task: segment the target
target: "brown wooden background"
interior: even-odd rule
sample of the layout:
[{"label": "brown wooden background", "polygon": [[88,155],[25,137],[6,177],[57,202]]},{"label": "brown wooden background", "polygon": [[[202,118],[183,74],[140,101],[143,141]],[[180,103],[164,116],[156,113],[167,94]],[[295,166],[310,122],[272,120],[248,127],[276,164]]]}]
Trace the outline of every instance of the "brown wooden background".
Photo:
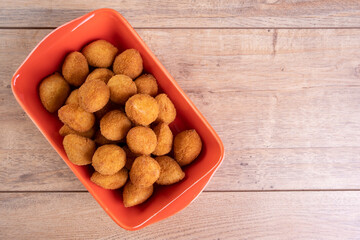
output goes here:
[{"label": "brown wooden background", "polygon": [[[0,6],[0,239],[9,239],[206,239],[360,239],[360,2],[356,0],[250,0],[154,1],[74,0],[65,2],[40,0],[26,1],[2,0]],[[224,142],[226,153],[224,162],[202,194],[187,208],[174,216],[136,232],[127,232],[116,225],[106,214],[67,167],[16,102],[11,92],[10,81],[13,73],[39,41],[57,26],[102,6],[117,9],[133,26],[216,130]]]}]

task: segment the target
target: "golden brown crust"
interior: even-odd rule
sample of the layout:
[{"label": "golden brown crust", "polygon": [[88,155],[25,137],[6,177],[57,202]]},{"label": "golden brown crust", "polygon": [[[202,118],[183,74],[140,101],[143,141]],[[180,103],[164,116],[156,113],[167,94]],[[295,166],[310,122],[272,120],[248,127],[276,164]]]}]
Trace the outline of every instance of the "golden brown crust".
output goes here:
[{"label": "golden brown crust", "polygon": [[85,57],[82,53],[75,51],[67,55],[62,66],[62,73],[66,81],[71,85],[75,86],[79,86],[84,82],[86,78],[89,73],[89,69],[87,61]]},{"label": "golden brown crust", "polygon": [[174,141],[174,155],[177,162],[178,162],[180,166],[184,166],[191,163],[191,162],[195,160],[200,153],[202,149],[202,142],[200,137],[196,131],[197,130],[191,129],[193,130],[186,130],[176,135]]},{"label": "golden brown crust", "polygon": [[156,160],[148,156],[140,156],[135,159],[131,168],[129,175],[131,182],[135,185],[141,187],[146,187],[150,186],[154,183],[156,182],[160,175],[160,166]]},{"label": "golden brown crust", "polygon": [[107,84],[110,90],[110,99],[115,103],[123,105],[129,98],[137,93],[137,89],[135,84],[133,80],[129,77],[125,75],[116,75],[111,78],[108,82]]},{"label": "golden brown crust", "polygon": [[90,66],[106,68],[111,66],[118,51],[118,49],[110,43],[108,41],[102,40],[97,40],[92,42],[83,48],[82,52],[83,54],[86,58]]},{"label": "golden brown crust", "polygon": [[107,84],[110,78],[114,76],[114,73],[110,70],[106,68],[96,68],[88,75],[85,81],[96,79],[98,79],[106,83]]},{"label": "golden brown crust", "polygon": [[93,127],[95,122],[95,118],[93,114],[88,112],[87,112],[80,107],[76,105],[68,104],[70,105],[65,105],[58,110],[58,115],[60,120],[74,130],[80,132],[85,132],[89,130]]},{"label": "golden brown crust", "polygon": [[108,103],[110,96],[110,91],[107,85],[102,81],[98,79],[92,79],[94,80],[89,80],[84,83],[79,89],[78,95],[79,105],[86,111],[91,112],[95,112],[101,109]]},{"label": "golden brown crust", "polygon": [[146,94],[137,94],[129,98],[125,105],[125,111],[130,120],[131,120],[136,124],[146,126],[150,124],[155,121],[158,116],[159,112],[159,107],[157,101],[152,97]]},{"label": "golden brown crust", "polygon": [[120,147],[116,145],[112,144],[107,144],[109,145],[104,145],[98,148],[97,149],[94,154],[92,158],[92,165],[96,171],[103,175],[112,175],[114,174],[124,167],[126,162],[126,154],[124,150]]},{"label": "golden brown crust", "polygon": [[134,79],[140,75],[143,69],[143,61],[139,52],[135,49],[127,49],[120,54],[115,58],[113,66],[113,70],[115,74],[123,74],[128,76],[133,79]]},{"label": "golden brown crust", "polygon": [[156,182],[157,184],[162,185],[170,185],[176,183],[180,181],[185,177],[185,173],[184,173],[179,165],[175,160],[170,157],[166,156],[159,156],[161,157],[156,157],[155,159],[159,164],[161,169],[159,178]]},{"label": "golden brown crust", "polygon": [[95,128],[93,127],[89,130],[85,132],[78,132],[70,128],[68,125],[65,124],[60,128],[59,133],[60,135],[64,137],[69,134],[76,134],[84,137],[91,138],[92,138],[95,132]]},{"label": "golden brown crust", "polygon": [[144,202],[152,195],[153,191],[153,185],[149,186],[150,187],[142,188],[137,186],[131,183],[131,181],[128,181],[124,188],[123,193],[123,202],[125,207],[131,207],[140,204]]},{"label": "golden brown crust", "polygon": [[115,110],[108,112],[100,121],[100,126],[101,134],[106,138],[109,140],[116,141],[123,139],[131,128],[131,122],[124,113],[119,110]]},{"label": "golden brown crust", "polygon": [[91,160],[95,150],[95,143],[91,139],[87,138],[74,134],[69,134],[64,137],[63,142],[64,149],[68,157],[68,158],[73,164],[78,165],[86,165],[91,163]]},{"label": "golden brown crust", "polygon": [[128,178],[128,173],[127,169],[124,168],[112,175],[103,175],[95,171],[91,177],[91,181],[98,185],[99,186],[106,189],[112,189],[110,190],[118,189],[125,185],[126,182]]},{"label": "golden brown crust", "polygon": [[159,106],[159,112],[158,116],[156,120],[158,122],[163,122],[168,124],[174,121],[176,117],[176,109],[174,105],[171,100],[170,100],[166,94],[160,94],[155,97],[155,98]]},{"label": "golden brown crust", "polygon": [[68,104],[79,105],[78,95],[79,89],[76,89],[72,91],[66,100],[65,104]]},{"label": "golden brown crust", "polygon": [[70,88],[68,84],[62,76],[58,73],[55,73],[51,75],[42,80],[39,87],[39,93],[40,99],[42,103],[46,110],[52,113],[57,111],[64,103],[70,92]]},{"label": "golden brown crust", "polygon": [[164,123],[160,123],[156,126],[155,126],[153,130],[157,137],[157,145],[155,149],[152,153],[153,154],[159,156],[167,154],[171,151],[172,147],[173,139],[173,135],[168,125]]},{"label": "golden brown crust", "polygon": [[129,130],[129,131],[126,137],[126,141],[129,148],[133,153],[141,155],[148,155],[152,153],[155,149],[157,144],[157,139],[155,134],[153,130],[147,127],[140,126],[136,126]]},{"label": "golden brown crust", "polygon": [[138,93],[147,94],[153,97],[154,97],[157,95],[158,91],[158,87],[157,82],[153,75],[151,74],[144,74],[140,76],[134,81],[136,85]]}]

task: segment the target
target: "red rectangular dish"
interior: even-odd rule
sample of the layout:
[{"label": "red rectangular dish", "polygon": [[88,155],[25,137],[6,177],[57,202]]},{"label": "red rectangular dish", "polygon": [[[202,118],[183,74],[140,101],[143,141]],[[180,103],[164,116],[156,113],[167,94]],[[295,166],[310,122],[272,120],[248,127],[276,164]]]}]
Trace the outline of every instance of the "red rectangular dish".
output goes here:
[{"label": "red rectangular dish", "polygon": [[[69,167],[103,208],[116,223],[127,230],[136,230],[170,216],[183,209],[200,194],[224,158],[224,147],[217,134],[146,45],[126,20],[117,12],[111,9],[98,9],[61,26],[53,31],[40,42],[29,55],[15,73],[12,79],[12,89],[15,97],[24,110]],[[130,48],[134,48],[138,50],[143,58],[144,70],[154,75],[158,82],[159,88],[169,96],[177,110],[177,117],[170,126],[174,135],[183,130],[193,128],[198,132],[203,142],[203,149],[198,159],[184,169],[186,176],[181,182],[174,185],[157,187],[152,197],[143,204],[129,208],[125,208],[122,202],[121,191],[107,190],[99,187],[90,181],[90,177],[93,171],[91,167],[77,166],[71,163],[66,156],[62,143],[63,138],[59,135],[58,131],[62,125],[56,114],[51,114],[45,110],[40,101],[38,94],[38,86],[43,78],[60,69],[63,60],[69,52],[79,50],[88,43],[98,39],[104,39],[116,46],[120,51]]]}]

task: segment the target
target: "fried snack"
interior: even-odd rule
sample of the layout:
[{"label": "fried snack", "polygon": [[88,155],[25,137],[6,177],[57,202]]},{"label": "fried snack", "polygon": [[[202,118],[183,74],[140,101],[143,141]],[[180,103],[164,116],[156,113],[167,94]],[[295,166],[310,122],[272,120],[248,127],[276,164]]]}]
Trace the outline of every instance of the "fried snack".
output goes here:
[{"label": "fried snack", "polygon": [[81,85],[85,80],[87,76],[89,73],[89,69],[87,61],[83,54],[79,52],[75,51],[67,55],[62,66],[62,73],[65,79],[69,84],[77,87]]},{"label": "fried snack", "polygon": [[159,107],[157,101],[152,97],[146,94],[137,94],[129,98],[125,105],[125,111],[130,120],[139,125],[147,126],[156,120],[158,116],[159,112]]},{"label": "fried snack", "polygon": [[160,170],[160,166],[157,161],[152,158],[148,156],[140,156],[135,159],[129,174],[130,179],[133,184],[140,187],[147,187],[152,185],[159,178],[161,169]]},{"label": "fried snack", "polygon": [[102,135],[100,130],[99,130],[97,131],[96,131],[94,139],[95,143],[100,146],[108,144],[115,144],[119,142],[120,141],[112,141],[107,139]]},{"label": "fried snack", "polygon": [[91,138],[92,138],[95,132],[95,128],[93,127],[89,130],[85,132],[78,132],[70,128],[68,125],[65,124],[60,128],[59,133],[60,135],[64,137],[69,134],[76,134],[84,137]]},{"label": "fried snack", "polygon": [[152,153],[155,149],[157,144],[157,139],[155,134],[153,130],[147,127],[139,126],[137,126],[131,129],[130,129],[126,137],[126,141],[129,148],[133,153],[141,155],[148,155]]},{"label": "fried snack", "polygon": [[137,93],[137,89],[135,84],[133,80],[129,77],[125,75],[116,75],[111,78],[108,82],[107,84],[110,90],[110,99],[115,103],[123,105],[130,97]]},{"label": "fried snack", "polygon": [[126,145],[122,147],[126,154],[126,160],[125,169],[126,167],[129,171],[130,170],[134,161],[138,156],[139,158],[139,155],[132,152],[131,151],[128,147],[128,145],[127,147]]},{"label": "fried snack", "polygon": [[158,122],[163,122],[168,124],[174,121],[176,117],[176,110],[174,105],[171,100],[170,100],[166,94],[160,94],[154,98],[157,100],[159,107],[159,114],[156,120]]},{"label": "fried snack", "polygon": [[149,186],[150,187],[142,188],[137,186],[131,183],[131,181],[128,181],[124,188],[123,193],[123,202],[125,207],[131,207],[140,204],[144,202],[152,195],[153,191],[153,185]]},{"label": "fried snack", "polygon": [[58,115],[60,120],[74,130],[80,132],[85,132],[89,130],[93,127],[95,122],[95,118],[94,114],[87,112],[80,107],[76,105],[68,104],[70,105],[65,105],[58,110]]},{"label": "fried snack", "polygon": [[109,140],[116,141],[123,139],[131,128],[131,121],[127,118],[125,114],[119,110],[115,110],[108,112],[100,121],[100,127],[101,133],[103,136]]},{"label": "fried snack", "polygon": [[91,177],[91,181],[98,185],[99,186],[106,189],[110,189],[112,190],[121,188],[126,182],[128,178],[128,173],[127,169],[124,168],[112,175],[103,175],[95,171]]},{"label": "fried snack", "polygon": [[84,83],[79,89],[78,96],[79,101],[79,105],[85,110],[89,112],[95,112],[101,109],[108,103],[110,96],[110,91],[107,85],[102,81],[98,79],[92,79],[94,80],[89,80]]},{"label": "fried snack", "polygon": [[98,79],[105,82],[107,84],[110,78],[114,76],[114,73],[110,70],[106,68],[96,68],[88,75],[85,81],[96,79]]},{"label": "fried snack", "polygon": [[69,159],[73,164],[81,166],[81,165],[85,165],[90,164],[95,150],[95,142],[88,138],[83,137],[75,134],[69,134],[64,137],[63,142],[64,149]]},{"label": "fried snack", "polygon": [[96,171],[103,175],[113,175],[124,167],[126,162],[126,154],[124,150],[120,147],[116,145],[112,144],[107,144],[109,145],[104,145],[98,148],[97,149],[94,154],[92,158],[92,165]]},{"label": "fried snack", "polygon": [[123,74],[128,76],[133,79],[134,79],[140,75],[143,70],[143,62],[140,53],[135,49],[127,49],[120,54],[116,57],[113,66],[113,70],[115,74]]},{"label": "fried snack", "polygon": [[77,89],[76,89],[72,91],[68,97],[65,102],[65,104],[70,104],[79,105],[78,94],[79,90]]},{"label": "fried snack", "polygon": [[202,142],[196,130],[192,129],[193,130],[186,130],[176,135],[174,141],[174,153],[175,159],[179,164],[180,166],[184,166],[191,163],[194,159],[195,160],[200,153],[202,148]]},{"label": "fried snack", "polygon": [[83,54],[86,58],[90,66],[97,67],[104,67],[102,68],[110,67],[113,62],[116,55],[118,51],[118,49],[110,43],[104,40],[97,40],[92,42],[83,48],[82,52]]},{"label": "fried snack", "polygon": [[64,79],[59,73],[55,73],[51,75],[42,80],[39,87],[39,93],[40,99],[42,103],[46,110],[52,113],[57,111],[64,103],[70,92],[70,88],[68,84]]},{"label": "fried snack", "polygon": [[155,126],[153,130],[157,137],[157,145],[155,149],[155,150],[151,153],[158,156],[164,155],[170,152],[172,148],[173,139],[173,135],[168,125],[164,123],[160,123],[156,126]]},{"label": "fried snack", "polygon": [[138,93],[147,94],[153,97],[154,97],[157,95],[158,91],[158,87],[157,82],[153,75],[151,74],[144,74],[140,76],[134,81],[136,85]]},{"label": "fried snack", "polygon": [[159,164],[161,169],[159,178],[156,182],[157,184],[162,185],[170,185],[180,181],[185,177],[185,173],[184,173],[179,165],[175,160],[170,157],[166,156],[159,156],[161,157],[156,157],[155,159]]}]

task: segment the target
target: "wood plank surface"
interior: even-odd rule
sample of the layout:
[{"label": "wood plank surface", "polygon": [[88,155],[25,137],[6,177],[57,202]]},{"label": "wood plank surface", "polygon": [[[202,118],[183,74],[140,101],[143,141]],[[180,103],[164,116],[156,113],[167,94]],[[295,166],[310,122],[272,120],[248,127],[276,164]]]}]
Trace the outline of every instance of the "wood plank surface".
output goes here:
[{"label": "wood plank surface", "polygon": [[66,2],[41,0],[28,1],[22,0],[18,1],[2,0],[0,4],[0,27],[55,27],[98,8],[112,8],[120,12],[134,27],[151,28],[263,28],[300,28],[339,27],[360,27],[360,3],[356,0],[270,0],[228,0],[224,1],[206,0],[194,1],[190,0],[182,1],[163,1],[157,0],[153,1],[127,0],[123,1],[105,0],[101,1],[91,0],[86,1],[76,0]]},{"label": "wood plank surface", "polygon": [[[358,39],[360,35],[360,29],[318,29],[314,30],[304,29],[283,29],[279,30],[269,29],[185,29],[138,29],[137,31],[159,59],[185,90],[207,90],[211,91],[222,90],[240,91],[281,90],[300,90],[306,88],[329,86],[359,86],[360,68],[360,43]],[[14,72],[39,41],[47,35],[52,30],[27,29],[1,29],[0,34],[0,49],[1,55],[0,64],[7,67],[0,69],[1,77],[0,85],[10,87],[9,79]],[[206,80],[206,84],[201,83]]]},{"label": "wood plank surface", "polygon": [[[223,164],[207,188],[208,191],[241,190],[334,189],[359,189],[360,141],[360,113],[358,109],[360,102],[360,50],[360,30],[351,29],[303,30],[259,30],[219,29],[207,30],[189,29],[185,30],[157,29],[142,29],[138,32],[217,131],[225,144],[226,158]],[[5,137],[0,139],[2,173],[0,177],[0,191],[58,191],[85,190],[31,122],[12,96],[10,86],[10,77],[31,50],[50,30],[0,30],[0,66],[7,66],[0,69],[0,112],[0,134]],[[26,164],[26,168],[17,167]],[[274,48],[274,35],[276,39]]]},{"label": "wood plank surface", "polygon": [[[0,239],[307,239],[359,239],[360,233],[360,42],[360,2],[356,0],[242,0],[130,1],[90,0],[86,1],[2,0],[0,4],[0,224]],[[56,27],[95,9],[105,7],[112,8],[120,12],[129,21],[219,134],[225,145],[225,160],[202,194],[188,207],[174,216],[136,232],[127,232],[115,224],[90,195],[18,105],[11,93],[10,80],[13,73],[38,42]]]},{"label": "wood plank surface", "polygon": [[[360,189],[360,158],[360,148],[299,148],[295,149],[248,149],[226,152],[225,160],[204,191],[232,191],[263,190],[295,190],[330,189]],[[54,150],[49,145],[49,149],[39,150],[0,150],[0,191],[87,191],[81,183]]]},{"label": "wood plank surface", "polygon": [[[330,87],[286,92],[287,91],[275,92],[262,91],[258,92],[191,92],[187,92],[189,96],[215,129],[223,140],[227,151],[252,148],[289,148],[330,147],[360,147],[360,113],[357,109],[360,102],[360,87]],[[42,137],[27,116],[17,114],[22,112],[19,106],[15,111],[3,105],[3,114],[0,118],[2,126],[0,134],[7,137],[0,140],[2,149],[48,149],[49,145]],[[4,101],[16,101],[8,99],[12,96],[9,89],[4,97]],[[10,114],[6,115],[9,110]]]},{"label": "wood plank surface", "polygon": [[37,239],[160,239],[318,239],[357,239],[360,235],[360,192],[348,192],[271,192],[203,193],[188,207],[176,215],[158,223],[135,232],[127,232],[116,225],[88,193],[0,193],[0,214],[5,217],[0,218],[0,232],[3,239],[32,239],[35,235]]}]

